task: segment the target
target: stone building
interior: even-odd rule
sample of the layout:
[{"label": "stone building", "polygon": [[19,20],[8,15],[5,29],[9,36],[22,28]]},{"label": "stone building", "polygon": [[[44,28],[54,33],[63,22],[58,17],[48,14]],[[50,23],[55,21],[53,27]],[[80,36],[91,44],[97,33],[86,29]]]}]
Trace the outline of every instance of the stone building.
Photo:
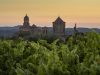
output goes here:
[{"label": "stone building", "polygon": [[20,34],[23,35],[25,34],[24,38],[25,37],[29,38],[27,37],[35,38],[33,37],[38,38],[36,37],[40,38],[46,36],[48,31],[47,28],[48,27],[38,27],[34,24],[31,26],[29,22],[29,17],[26,15],[24,18],[24,23],[23,24],[20,28]]},{"label": "stone building", "polygon": [[24,21],[23,26],[20,27],[20,31],[30,31],[31,29],[31,27],[29,21],[29,16],[28,18],[27,13],[25,17],[24,16]]},{"label": "stone building", "polygon": [[54,35],[59,36],[64,36],[65,34],[65,23],[59,16],[53,23],[53,29]]},{"label": "stone building", "polygon": [[24,18],[24,22],[22,26],[20,28],[20,33],[22,33],[26,34],[26,33],[28,34],[24,37],[28,37],[35,38],[33,37],[37,38],[48,37],[54,36],[55,38],[55,36],[59,37],[63,37],[65,34],[65,23],[59,16],[53,23],[53,29],[52,27],[51,31],[49,27],[38,27],[34,24],[31,26],[29,22],[29,17],[26,15]]}]

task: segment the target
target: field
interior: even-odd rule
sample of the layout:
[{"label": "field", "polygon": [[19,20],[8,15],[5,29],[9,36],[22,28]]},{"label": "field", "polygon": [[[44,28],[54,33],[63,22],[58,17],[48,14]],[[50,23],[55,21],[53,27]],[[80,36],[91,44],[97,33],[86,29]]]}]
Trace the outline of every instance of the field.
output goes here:
[{"label": "field", "polygon": [[100,75],[100,34],[95,32],[89,32],[82,35],[73,35],[67,38],[65,42],[62,42],[57,39],[50,43],[49,44],[47,40],[41,40],[43,39],[33,42],[35,41],[31,41],[25,40],[21,38],[17,39],[18,40],[2,39],[0,41],[0,75]]}]

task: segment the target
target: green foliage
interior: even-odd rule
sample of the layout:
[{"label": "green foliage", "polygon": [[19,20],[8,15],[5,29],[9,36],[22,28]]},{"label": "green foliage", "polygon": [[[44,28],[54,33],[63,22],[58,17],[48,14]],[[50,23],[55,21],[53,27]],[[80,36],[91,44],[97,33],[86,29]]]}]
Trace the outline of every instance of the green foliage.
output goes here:
[{"label": "green foliage", "polygon": [[89,32],[82,35],[73,35],[68,38],[67,38],[66,42],[59,42],[59,39],[56,40],[49,44],[47,40],[38,40],[37,42],[31,41],[27,41],[20,38],[17,40],[7,40],[1,39],[0,42],[0,75],[100,75],[100,34],[99,34],[95,32]]}]

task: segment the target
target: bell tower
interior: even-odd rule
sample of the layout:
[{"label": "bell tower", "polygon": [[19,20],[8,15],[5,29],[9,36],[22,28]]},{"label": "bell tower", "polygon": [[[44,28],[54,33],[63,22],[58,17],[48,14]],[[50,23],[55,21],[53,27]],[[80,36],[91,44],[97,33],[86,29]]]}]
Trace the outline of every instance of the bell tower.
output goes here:
[{"label": "bell tower", "polygon": [[30,26],[29,21],[29,16],[28,18],[27,13],[25,17],[24,16],[24,21],[23,26]]}]

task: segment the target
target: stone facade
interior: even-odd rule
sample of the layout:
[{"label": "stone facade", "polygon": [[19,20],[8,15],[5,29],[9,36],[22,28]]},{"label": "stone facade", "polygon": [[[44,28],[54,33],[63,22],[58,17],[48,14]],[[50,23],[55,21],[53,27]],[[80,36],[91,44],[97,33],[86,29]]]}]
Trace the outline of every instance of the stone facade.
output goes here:
[{"label": "stone facade", "polygon": [[54,35],[59,36],[64,36],[65,34],[65,23],[59,16],[53,23],[53,29]]},{"label": "stone facade", "polygon": [[20,32],[23,33],[31,33],[27,36],[25,37],[41,37],[39,38],[44,37],[49,37],[54,36],[61,37],[65,35],[65,23],[59,16],[53,23],[53,30],[49,31],[48,28],[49,27],[38,27],[34,24],[31,26],[29,22],[29,17],[26,15],[24,18],[24,22],[22,26],[20,28]]},{"label": "stone facade", "polygon": [[20,31],[30,31],[31,29],[31,27],[29,21],[29,16],[28,18],[27,13],[25,17],[24,16],[24,21],[23,26],[20,27]]}]

